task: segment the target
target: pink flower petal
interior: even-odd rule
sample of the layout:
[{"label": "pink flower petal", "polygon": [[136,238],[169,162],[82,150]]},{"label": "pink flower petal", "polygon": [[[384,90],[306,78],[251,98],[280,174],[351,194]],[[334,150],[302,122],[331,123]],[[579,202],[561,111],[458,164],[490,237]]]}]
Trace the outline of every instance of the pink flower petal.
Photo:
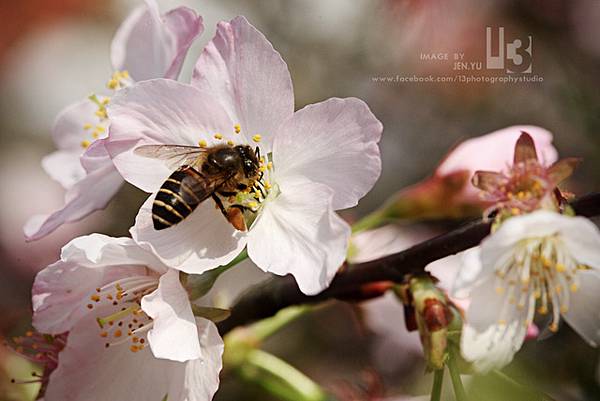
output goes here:
[{"label": "pink flower petal", "polygon": [[48,175],[54,180],[58,182],[66,189],[70,188],[85,177],[85,171],[80,162],[81,148],[75,151],[68,151],[58,150],[46,156],[42,159],[42,166]]},{"label": "pink flower petal", "polygon": [[[460,170],[468,170],[471,176],[476,170],[497,171],[505,170],[507,166],[512,165],[515,145],[522,132],[527,132],[533,139],[537,149],[538,157],[547,167],[557,160],[558,154],[552,143],[552,133],[540,127],[523,125],[518,125],[502,129],[482,136],[469,139],[461,143],[448,154],[443,162],[437,167],[436,175],[447,175]],[[464,196],[476,199],[479,191],[469,183],[465,191]]]},{"label": "pink flower petal", "polygon": [[350,227],[331,209],[331,199],[334,193],[329,187],[303,179],[290,179],[279,183],[281,192],[275,200],[267,203],[258,219],[251,228],[248,237],[248,255],[264,271],[280,275],[293,274],[302,292],[309,295],[316,294],[327,287],[345,259],[350,235]]},{"label": "pink flower petal", "polygon": [[135,84],[118,92],[109,105],[108,112],[111,120],[110,133],[105,145],[119,171],[127,181],[145,191],[156,192],[166,179],[175,170],[163,161],[145,157],[135,154],[134,149],[143,144],[169,144],[197,146],[200,140],[205,140],[209,145],[217,142],[213,136],[217,133],[222,133],[224,142],[229,139],[235,140],[231,121],[212,95],[185,84],[163,79],[156,79]]},{"label": "pink flower petal", "polygon": [[76,323],[91,311],[85,306],[92,302],[89,297],[95,293],[95,289],[118,279],[140,275],[145,275],[145,269],[140,267],[100,266],[92,269],[80,266],[75,262],[61,260],[47,267],[38,274],[33,285],[32,293],[33,309],[33,326],[41,332],[52,334],[59,334],[71,330]]},{"label": "pink flower petal", "polygon": [[98,106],[88,99],[85,99],[72,104],[63,109],[56,118],[52,131],[53,140],[59,150],[65,150],[82,153],[84,150],[81,145],[83,140],[89,139],[84,128],[84,124],[96,124],[99,119],[95,116]]},{"label": "pink flower petal", "polygon": [[183,362],[201,357],[201,353],[195,319],[190,304],[187,293],[179,281],[179,272],[175,270],[169,270],[160,277],[158,289],[142,298],[141,307],[146,314],[153,319],[153,327],[148,334],[148,341],[155,357]]},{"label": "pink flower petal", "polygon": [[28,220],[24,227],[24,232],[25,236],[28,241],[39,239],[51,233],[63,224],[77,221],[85,217],[95,211],[105,208],[108,203],[120,188],[123,182],[121,177],[112,164],[109,164],[104,167],[96,170],[89,174],[84,178],[73,185],[67,192],[65,196],[65,206],[61,209],[49,215],[37,215]]},{"label": "pink flower petal", "polygon": [[204,29],[201,18],[191,9],[183,7],[172,10],[164,16],[159,15],[158,6],[154,0],[147,0],[146,4],[135,9],[123,23],[115,35],[111,47],[111,58],[114,69],[121,71],[126,70],[134,80],[139,81],[163,77],[171,79],[177,78],[186,54],[193,41]]},{"label": "pink flower petal", "polygon": [[343,99],[333,98],[322,102],[308,106],[298,111],[282,125],[274,140],[273,151],[273,160],[277,181],[286,176],[304,176],[313,181],[324,184],[333,189],[333,210],[343,209],[354,206],[373,186],[381,173],[381,161],[378,145],[383,127],[363,101],[353,98]]},{"label": "pink flower petal", "polygon": [[178,224],[172,227],[158,231],[154,229],[151,215],[152,204],[154,196],[150,196],[142,206],[136,218],[135,224],[130,230],[132,236],[137,243],[156,254],[165,264],[175,269],[194,274],[199,274],[230,262],[242,251],[246,243],[245,234],[234,229],[215,206],[212,200],[208,200],[199,205],[191,214]]},{"label": "pink flower petal", "polygon": [[206,47],[198,60],[193,74],[192,85],[211,93],[227,111],[234,124],[240,124],[243,133],[249,138],[256,134],[260,134],[268,152],[274,134],[281,123],[293,114],[294,108],[294,99],[292,83],[287,65],[268,40],[243,17],[238,17],[229,22],[219,22],[216,35]]},{"label": "pink flower petal", "polygon": [[129,350],[129,342],[105,348],[104,343],[98,334],[98,327],[95,319],[89,318],[78,323],[68,335],[66,348],[60,353],[58,367],[51,376],[48,388],[44,398],[47,401],[111,401],[120,400],[137,401],[160,400],[166,397],[170,401],[210,400],[219,387],[219,373],[222,367],[223,343],[213,323],[203,319],[197,319],[198,333],[203,353],[201,358],[183,363],[155,358],[148,347],[134,353]]}]

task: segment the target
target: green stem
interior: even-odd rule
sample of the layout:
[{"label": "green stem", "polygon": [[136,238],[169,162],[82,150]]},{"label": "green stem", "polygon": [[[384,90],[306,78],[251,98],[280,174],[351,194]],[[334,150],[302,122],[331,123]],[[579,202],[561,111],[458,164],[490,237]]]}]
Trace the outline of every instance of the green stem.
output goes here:
[{"label": "green stem", "polygon": [[456,363],[456,357],[455,350],[451,347],[449,351],[449,357],[447,363],[455,395],[456,401],[467,401],[467,396],[460,377],[460,372]]},{"label": "green stem", "polygon": [[248,330],[253,338],[262,341],[275,333],[288,324],[306,313],[312,309],[310,306],[304,305],[299,306],[293,306],[282,310],[272,317],[270,318],[264,319],[250,326]]},{"label": "green stem", "polygon": [[515,388],[532,396],[541,401],[554,401],[554,399],[548,395],[535,389],[522,384],[500,371],[495,369],[492,373],[495,377],[506,384]]},{"label": "green stem", "polygon": [[247,354],[243,364],[240,366],[238,371],[242,378],[250,382],[258,384],[264,389],[272,394],[278,399],[288,401],[325,401],[329,399],[326,393],[318,385],[305,375],[289,364],[273,355],[258,349],[254,349]]},{"label": "green stem", "polygon": [[434,370],[434,374],[433,383],[430,401],[440,401],[443,382],[444,373],[444,369],[436,369],[438,370]]},{"label": "green stem", "polygon": [[354,234],[381,226],[385,223],[387,219],[385,214],[380,210],[376,210],[369,214],[358,221],[352,225],[352,233]]}]

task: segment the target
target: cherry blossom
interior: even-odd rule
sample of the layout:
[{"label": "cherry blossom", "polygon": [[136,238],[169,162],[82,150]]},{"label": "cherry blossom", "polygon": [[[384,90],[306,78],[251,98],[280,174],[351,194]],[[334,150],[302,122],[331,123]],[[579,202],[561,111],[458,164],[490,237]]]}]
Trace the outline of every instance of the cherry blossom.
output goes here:
[{"label": "cherry blossom", "polygon": [[362,100],[334,98],[294,111],[293,89],[287,66],[265,37],[241,16],[229,22],[219,22],[215,38],[207,45],[197,63],[191,85],[160,79],[139,83],[124,89],[113,99],[108,109],[111,125],[107,147],[117,168],[126,180],[145,191],[155,194],[174,170],[165,160],[145,157],[135,152],[141,145],[156,144],[208,147],[218,144],[229,146],[246,145],[257,146],[260,156],[260,177],[251,191],[240,192],[234,197],[221,197],[222,204],[243,207],[248,230],[244,231],[234,228],[211,201],[202,202],[183,222],[163,230],[155,230],[152,219],[153,194],[143,205],[131,230],[132,237],[142,246],[155,252],[166,265],[190,273],[199,273],[229,262],[247,246],[248,255],[262,270],[280,275],[293,274],[303,292],[313,294],[326,288],[346,256],[350,227],[334,211],[354,206],[371,188],[379,176],[381,167],[378,144],[383,127]]},{"label": "cherry blossom", "polygon": [[195,317],[186,291],[180,282],[178,271],[167,268],[151,253],[142,249],[130,238],[113,238],[98,234],[76,238],[63,248],[60,260],[41,271],[37,276],[33,286],[34,327],[42,333],[69,333],[65,348],[60,354],[59,363],[49,380],[46,400],[124,399],[143,400],[169,393],[169,400],[210,399],[218,386],[218,373],[221,367],[222,341],[213,322],[202,317]]},{"label": "cherry blossom", "polygon": [[[110,100],[109,95],[93,95],[67,107],[58,115],[52,131],[54,141],[58,150],[42,159],[42,166],[49,176],[62,185],[66,190],[64,207],[50,214],[32,216],[24,227],[25,236],[29,240],[41,239],[65,223],[77,221],[106,206],[122,185],[123,181],[106,152],[104,145],[109,123],[105,109]],[[203,31],[202,18],[189,8],[180,7],[161,15],[155,0],[147,0],[145,4],[135,9],[118,29],[111,46],[111,57],[114,73],[107,84],[108,89],[115,92],[133,82],[160,77],[174,79],[178,76],[186,53],[195,38]]]},{"label": "cherry blossom", "polygon": [[532,213],[509,218],[477,248],[481,256],[467,259],[458,274],[456,287],[471,298],[461,339],[461,347],[464,358],[473,362],[476,369],[484,372],[506,365],[520,348],[536,313],[550,316],[549,331],[554,332],[559,329],[560,316],[591,345],[596,346],[600,340],[600,317],[597,312],[600,307],[600,231],[592,222],[582,217],[573,217],[545,210],[540,210]]}]

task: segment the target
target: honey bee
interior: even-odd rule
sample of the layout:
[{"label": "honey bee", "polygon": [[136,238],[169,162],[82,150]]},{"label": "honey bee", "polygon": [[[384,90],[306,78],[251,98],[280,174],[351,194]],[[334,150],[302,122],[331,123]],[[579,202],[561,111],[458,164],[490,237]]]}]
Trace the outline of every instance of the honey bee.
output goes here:
[{"label": "honey bee", "polygon": [[179,223],[192,213],[200,203],[211,197],[232,226],[238,230],[245,231],[246,225],[243,216],[244,206],[238,205],[225,206],[219,196],[228,197],[235,196],[238,192],[250,189],[261,179],[259,147],[254,150],[248,145],[217,145],[205,148],[193,146],[167,145],[144,145],[135,149],[135,153],[142,156],[166,161],[168,166],[176,169],[166,180],[157,193],[152,206],[152,215],[153,225],[156,230],[166,229]]}]

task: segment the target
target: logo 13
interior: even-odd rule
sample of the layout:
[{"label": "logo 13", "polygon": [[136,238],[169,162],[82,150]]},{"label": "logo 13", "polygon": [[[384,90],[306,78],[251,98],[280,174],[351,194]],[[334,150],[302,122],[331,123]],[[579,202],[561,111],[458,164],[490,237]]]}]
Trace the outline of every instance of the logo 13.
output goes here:
[{"label": "logo 13", "polygon": [[530,35],[524,40],[518,38],[511,42],[506,42],[504,35],[504,27],[499,27],[497,33],[497,37],[494,37],[493,32],[491,27],[486,27],[486,69],[502,69],[509,73],[532,73],[532,36]]}]

